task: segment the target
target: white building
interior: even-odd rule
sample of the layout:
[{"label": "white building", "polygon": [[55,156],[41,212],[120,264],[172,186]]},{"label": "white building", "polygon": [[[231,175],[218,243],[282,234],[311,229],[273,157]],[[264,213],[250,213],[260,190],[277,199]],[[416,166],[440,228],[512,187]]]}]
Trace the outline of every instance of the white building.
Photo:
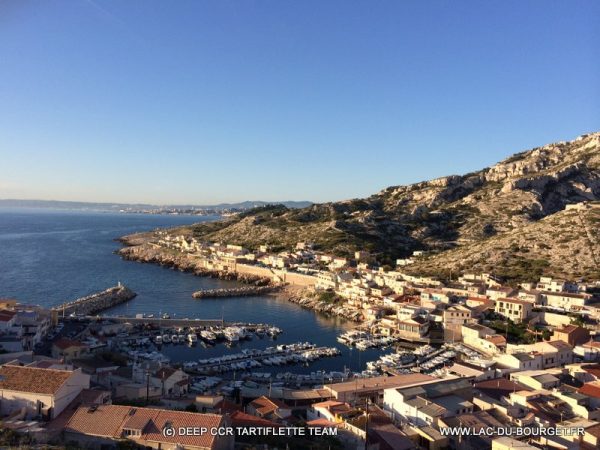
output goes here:
[{"label": "white building", "polygon": [[90,376],[82,373],[81,369],[71,370],[61,370],[5,365],[0,368],[0,414],[9,415],[17,411],[24,409],[27,418],[40,416],[46,419],[52,419],[56,417],[85,389],[89,388]]}]

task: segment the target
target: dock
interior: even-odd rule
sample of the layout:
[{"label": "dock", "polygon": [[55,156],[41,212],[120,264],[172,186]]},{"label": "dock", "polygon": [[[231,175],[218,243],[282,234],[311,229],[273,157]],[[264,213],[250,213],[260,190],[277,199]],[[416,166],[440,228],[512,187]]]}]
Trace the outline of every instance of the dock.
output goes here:
[{"label": "dock", "polygon": [[242,326],[251,329],[265,325],[261,324],[238,322],[226,321],[222,319],[209,319],[173,318],[149,317],[113,316],[105,315],[101,316],[95,315],[87,315],[74,318],[65,317],[65,320],[85,320],[94,321],[105,320],[114,323],[129,323],[133,325],[153,325],[159,328],[168,328],[170,329],[192,327],[215,327]]},{"label": "dock", "polygon": [[91,294],[72,301],[66,302],[60,305],[53,307],[52,311],[59,314],[63,317],[73,315],[78,315],[83,316],[96,314],[110,308],[130,300],[136,296],[137,294],[125,286],[120,283],[118,285],[97,293]]}]

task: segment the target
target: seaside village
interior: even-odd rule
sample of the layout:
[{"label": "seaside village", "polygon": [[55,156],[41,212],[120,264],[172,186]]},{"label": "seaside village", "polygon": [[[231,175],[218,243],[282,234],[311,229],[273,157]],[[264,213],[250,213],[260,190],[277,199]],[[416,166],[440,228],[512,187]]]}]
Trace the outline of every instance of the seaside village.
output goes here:
[{"label": "seaside village", "polygon": [[[284,290],[289,300],[324,314],[342,316],[353,326],[341,332],[335,347],[319,347],[309,342],[287,343],[284,331],[268,324],[231,324],[216,320],[184,319],[147,315],[124,318],[97,315],[111,305],[104,292],[49,310],[5,299],[0,304],[0,413],[2,417],[2,445],[56,444],[76,448],[227,449],[240,448],[335,448],[383,450],[426,449],[600,449],[600,389],[599,284],[542,277],[536,282],[510,285],[490,274],[463,274],[452,282],[407,275],[402,270],[426,253],[419,252],[396,262],[396,268],[379,267],[369,253],[362,251],[347,259],[318,252],[303,242],[286,252],[271,253],[266,245],[254,252],[239,246],[197,242],[192,238],[156,231],[156,239],[147,245],[156,250],[164,249],[184,257],[201,273],[234,273],[247,280],[265,279]],[[168,345],[225,346],[247,339],[272,339],[281,334],[266,350],[245,349],[195,361],[173,362],[162,352]],[[352,351],[379,355],[373,360],[363,359],[361,370],[294,372],[294,366],[306,367],[321,358],[332,358],[351,347]]]}]

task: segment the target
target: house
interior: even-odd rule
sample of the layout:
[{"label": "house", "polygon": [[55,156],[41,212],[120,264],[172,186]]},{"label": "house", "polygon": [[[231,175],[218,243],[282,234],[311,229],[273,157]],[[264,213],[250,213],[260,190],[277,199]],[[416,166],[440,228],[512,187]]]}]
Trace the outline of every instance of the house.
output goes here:
[{"label": "house", "polygon": [[509,369],[518,371],[529,370],[538,370],[543,368],[542,354],[535,352],[516,352],[518,353],[496,355],[495,360],[499,366]]},{"label": "house", "polygon": [[417,426],[437,426],[439,419],[473,412],[475,406],[469,401],[473,398],[470,380],[463,378],[458,379],[436,380],[437,382],[409,387],[385,389],[383,403],[385,410],[392,414],[392,419],[400,421],[404,419]]},{"label": "house", "polygon": [[497,287],[491,287],[487,289],[485,293],[489,298],[493,300],[497,300],[501,298],[506,298],[511,296],[516,292],[512,287],[502,286]]},{"label": "house", "polygon": [[545,305],[550,307],[569,311],[581,309],[591,300],[592,294],[582,293],[552,292],[548,291],[542,291],[540,294],[541,302]]},{"label": "house", "polygon": [[590,340],[590,334],[588,330],[584,328],[578,326],[572,325],[567,325],[555,329],[552,336],[553,340],[559,340],[565,342],[574,347],[578,345],[584,344]]},{"label": "house", "polygon": [[461,331],[463,343],[468,346],[483,353],[490,355],[494,355],[503,352],[506,346],[506,340],[504,336],[498,334],[492,329],[476,323],[468,323],[461,326]]},{"label": "house", "polygon": [[278,400],[269,398],[265,396],[258,397],[260,398],[255,399],[248,404],[246,409],[248,413],[261,418],[275,421],[288,418],[291,414],[291,408],[284,403]]},{"label": "house", "polygon": [[473,398],[474,398],[474,402],[481,410],[492,409],[485,405],[491,405],[494,407],[498,404],[500,404],[504,398],[508,398],[511,393],[530,389],[521,384],[503,377],[500,377],[475,383],[473,387],[476,391]]},{"label": "house", "polygon": [[555,387],[559,386],[560,382],[558,377],[550,373],[546,369],[541,371],[526,371],[513,373],[510,375],[510,379],[515,381],[534,390],[538,390],[543,389],[550,390]]},{"label": "house", "polygon": [[527,301],[515,298],[505,298],[504,297],[496,299],[495,312],[515,322],[521,322],[527,319],[531,315],[533,308],[533,304]]},{"label": "house", "polygon": [[13,365],[2,365],[0,369],[0,414],[9,415],[17,411],[24,410],[26,417],[35,417],[40,416],[48,420],[56,417],[85,389],[89,388],[90,377],[79,370],[62,370],[28,367]]},{"label": "house", "polygon": [[159,387],[163,396],[184,395],[189,391],[189,386],[190,384],[188,375],[181,370],[170,367],[162,367],[151,375],[150,382],[153,386]]},{"label": "house", "polygon": [[66,362],[70,362],[74,359],[80,358],[86,355],[88,351],[88,347],[84,344],[82,342],[65,338],[61,338],[53,343],[52,350],[52,357],[58,359],[62,359]]},{"label": "house", "polygon": [[3,309],[4,310],[0,310],[0,332],[8,332],[16,326],[16,317],[17,313],[15,311]]},{"label": "house", "polygon": [[541,291],[545,291],[558,293],[563,292],[577,293],[579,289],[577,284],[560,279],[554,279],[551,277],[540,277],[540,280],[537,284],[536,289]]},{"label": "house", "polygon": [[573,362],[573,347],[562,341],[551,341],[547,342],[542,342],[526,345],[522,344],[520,345],[508,344],[506,350],[507,353],[534,353],[542,356],[542,368],[549,368],[561,366],[565,364],[569,364]]},{"label": "house", "polygon": [[[234,437],[230,435],[221,435],[208,431],[223,429],[230,423],[225,416],[213,414],[204,414],[180,411],[115,405],[80,406],[64,426],[65,441],[76,443],[79,447],[89,449],[113,448],[122,443],[128,443],[147,448],[160,449],[201,450],[231,450],[234,446]],[[206,432],[180,434],[179,429],[207,429]],[[173,429],[173,435],[164,432],[165,429]]]},{"label": "house", "polygon": [[462,340],[462,326],[463,325],[472,321],[471,309],[461,305],[451,305],[442,312],[442,316],[444,331],[444,336],[446,341]]},{"label": "house", "polygon": [[429,330],[429,321],[421,316],[416,317],[398,321],[398,337],[409,340],[419,340],[424,338],[428,334]]},{"label": "house", "polygon": [[307,419],[312,420],[325,419],[330,422],[334,423],[338,423],[342,421],[344,415],[351,411],[355,411],[348,403],[332,400],[315,403],[307,410]]},{"label": "house", "polygon": [[576,346],[574,350],[574,353],[585,361],[600,361],[600,342],[590,339],[589,341],[583,344]]},{"label": "house", "polygon": [[43,338],[48,332],[51,326],[51,315],[50,311],[37,307],[27,307],[17,309],[16,323],[22,330],[22,342],[24,351],[33,349],[35,345],[41,342]]}]

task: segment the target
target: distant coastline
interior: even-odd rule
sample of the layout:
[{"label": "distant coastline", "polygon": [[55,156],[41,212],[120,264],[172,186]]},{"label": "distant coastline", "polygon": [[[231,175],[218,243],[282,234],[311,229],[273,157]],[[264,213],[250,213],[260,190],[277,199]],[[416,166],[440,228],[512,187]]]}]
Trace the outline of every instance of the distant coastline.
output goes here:
[{"label": "distant coastline", "polygon": [[255,201],[246,201],[235,203],[224,203],[212,205],[164,205],[116,203],[85,202],[50,200],[20,199],[0,199],[0,207],[19,208],[47,209],[77,211],[100,212],[108,212],[130,214],[177,215],[188,215],[205,216],[216,215],[225,216],[238,213],[249,209],[274,203],[282,204],[289,208],[302,208],[313,204],[308,201],[287,201],[277,202]]}]

